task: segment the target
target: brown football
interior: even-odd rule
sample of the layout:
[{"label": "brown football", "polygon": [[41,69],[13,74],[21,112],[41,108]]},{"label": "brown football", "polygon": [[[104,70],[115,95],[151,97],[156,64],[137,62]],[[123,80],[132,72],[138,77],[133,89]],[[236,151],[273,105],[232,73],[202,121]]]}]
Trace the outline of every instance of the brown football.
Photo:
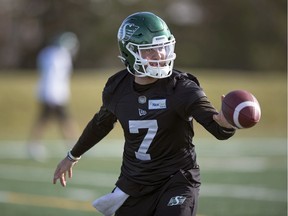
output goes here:
[{"label": "brown football", "polygon": [[227,121],[232,125],[240,129],[244,128],[248,128],[252,127],[257,124],[260,120],[261,116],[261,109],[258,101],[254,95],[249,92],[245,90],[235,90],[230,92],[224,97],[224,98],[222,102],[222,111]]}]

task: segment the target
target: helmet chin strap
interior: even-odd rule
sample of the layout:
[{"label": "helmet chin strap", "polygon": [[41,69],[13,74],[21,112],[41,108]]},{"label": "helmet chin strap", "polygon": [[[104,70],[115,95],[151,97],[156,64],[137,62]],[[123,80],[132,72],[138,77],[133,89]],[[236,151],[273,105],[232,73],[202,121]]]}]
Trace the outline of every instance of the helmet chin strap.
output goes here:
[{"label": "helmet chin strap", "polygon": [[[148,60],[146,59],[141,59],[142,66],[144,70],[146,75],[150,77],[157,78],[164,78],[170,76],[170,73],[169,73],[171,70],[169,65],[163,66],[162,67],[160,66],[155,67],[150,65]],[[158,65],[160,64],[158,63],[157,63]],[[176,58],[176,55],[175,56]]]},{"label": "helmet chin strap", "polygon": [[164,78],[170,76],[169,71],[170,73],[170,67],[168,65],[163,67],[153,67],[149,65],[148,65],[146,69],[144,70],[146,70],[146,74],[148,74],[148,76],[156,78]]},{"label": "helmet chin strap", "polygon": [[145,70],[145,73],[139,72],[136,71],[138,70],[134,70],[134,72],[131,71],[128,65],[127,68],[127,69],[129,73],[137,77],[150,77],[159,79],[169,77],[170,75],[170,68],[169,66],[161,67],[153,67],[149,65],[148,65]]}]

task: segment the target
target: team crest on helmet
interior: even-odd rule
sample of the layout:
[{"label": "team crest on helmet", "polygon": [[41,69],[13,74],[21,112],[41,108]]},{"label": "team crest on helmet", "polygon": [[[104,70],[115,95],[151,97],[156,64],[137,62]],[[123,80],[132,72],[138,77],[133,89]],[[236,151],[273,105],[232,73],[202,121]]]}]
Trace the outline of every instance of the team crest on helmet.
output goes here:
[{"label": "team crest on helmet", "polygon": [[118,35],[118,39],[124,41],[128,41],[139,28],[140,27],[132,23],[128,23],[124,25],[119,29]]}]

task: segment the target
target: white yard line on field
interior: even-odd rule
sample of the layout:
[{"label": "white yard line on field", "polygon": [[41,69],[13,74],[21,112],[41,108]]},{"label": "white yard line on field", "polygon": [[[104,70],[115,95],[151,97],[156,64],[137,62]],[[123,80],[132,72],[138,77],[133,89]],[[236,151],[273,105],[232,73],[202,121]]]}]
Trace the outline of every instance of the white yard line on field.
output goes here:
[{"label": "white yard line on field", "polygon": [[[20,181],[33,182],[37,182],[52,183],[53,173],[54,175],[54,169],[41,167],[24,166],[18,165],[0,164],[0,179],[16,180]],[[93,172],[85,171],[74,169],[73,176],[72,180],[68,179],[68,184],[74,182],[78,185],[82,185],[100,187],[108,187],[112,188],[114,185],[118,177],[118,175],[106,173]]]},{"label": "white yard line on field", "polygon": [[247,157],[221,158],[199,157],[198,160],[198,164],[200,164],[200,169],[205,172],[240,172],[238,173],[245,172],[253,173],[258,172],[262,172],[264,171],[272,168],[272,166],[268,159],[264,157]]},{"label": "white yard line on field", "polygon": [[[216,184],[206,184],[202,186],[200,194],[204,197],[226,197],[242,199],[247,199],[267,201],[286,202],[286,191],[282,191],[277,189],[270,189],[257,186],[236,185]],[[54,170],[47,168],[38,168],[26,166],[15,165],[1,164],[0,167],[0,179],[31,182],[38,182],[51,183],[52,185],[51,178]],[[74,171],[73,179],[69,181],[70,186],[74,184],[85,186],[106,187],[112,189],[118,176],[114,174],[100,173],[85,171],[81,171],[77,170],[79,171]],[[91,197],[91,192],[88,196],[86,190],[82,190],[82,197]],[[71,196],[71,192],[68,196]]]},{"label": "white yard line on field", "polygon": [[[198,159],[203,171],[240,172],[261,172],[271,169],[279,169],[274,163],[280,166],[280,170],[285,168],[281,161],[273,161],[272,165],[268,157],[279,158],[286,158],[287,152],[286,139],[254,139],[233,139],[231,141],[226,141],[222,144],[212,139],[206,139],[196,140],[197,143],[196,150],[198,154]],[[52,180],[54,169],[45,167],[41,167],[41,163],[36,166],[16,165],[9,164],[5,159],[12,159],[21,162],[22,159],[29,159],[24,142],[14,141],[0,141],[0,160],[2,160],[0,167],[0,180],[9,180],[23,182],[31,182],[48,183],[52,184]],[[250,185],[251,186],[241,185],[205,184],[201,187],[200,196],[205,197],[226,197],[240,199],[281,202],[287,202],[286,191]],[[118,174],[114,174],[102,172],[83,171],[74,168],[73,177],[68,183],[69,187],[65,188],[67,192],[64,199],[68,199],[72,197],[76,194],[81,194],[74,199],[91,200],[98,195],[86,189],[77,189],[72,186],[74,185],[86,187],[87,186],[107,188],[107,192],[112,189],[118,177]],[[123,141],[119,140],[105,140],[100,143],[83,156],[88,159],[95,158],[116,158],[120,160],[122,155]],[[45,144],[49,153],[47,157],[59,160],[65,156],[66,152],[64,145],[61,141],[52,141]],[[0,202],[10,202],[13,196],[16,204],[19,199],[25,203],[25,196],[29,200],[37,200],[37,195],[25,195],[7,191],[0,191]],[[5,189],[5,184],[0,186]],[[70,204],[74,204],[72,200]],[[89,205],[88,209],[92,209]],[[38,205],[44,205],[43,203]]]},{"label": "white yard line on field", "polygon": [[242,185],[220,184],[203,184],[201,187],[200,196],[209,197],[224,197],[240,199],[244,199],[257,200],[266,201],[283,202],[287,202],[286,191],[282,191],[277,189],[271,189],[249,185],[249,186]]},{"label": "white yard line on field", "polygon": [[[211,145],[211,139],[202,139],[203,145],[196,146],[196,150],[198,154],[198,163],[203,169],[203,171],[217,171],[219,170],[223,172],[227,171],[240,172],[261,172],[271,168],[273,166],[267,158],[267,154],[274,156],[276,155],[283,156],[285,153],[285,147],[282,143],[282,138],[272,145],[266,143],[262,140],[258,141],[261,146],[253,139],[249,141],[244,141],[245,145],[236,140],[234,144],[226,145],[228,144],[220,145],[219,144]],[[83,158],[116,158],[120,160],[123,146],[121,140],[105,140],[97,145],[83,156]],[[2,141],[0,144],[0,159],[29,159],[25,144],[20,142],[6,141],[7,142]],[[66,152],[64,145],[59,141],[51,141],[45,144],[47,148],[47,159],[61,158],[65,156]],[[250,143],[255,143],[249,147]],[[249,152],[249,148],[254,149]],[[224,150],[219,150],[220,147]],[[252,155],[253,152],[256,156]]]},{"label": "white yard line on field", "polygon": [[[196,151],[199,156],[210,157],[233,157],[266,156],[287,156],[287,138],[247,138],[245,139],[235,138],[225,141],[220,141],[209,138],[199,138],[195,139]],[[115,157],[119,158],[122,156],[123,140],[119,139],[104,139],[89,151],[85,156],[90,157],[90,156],[97,157]],[[13,158],[24,159],[28,158],[25,141],[18,141],[0,140],[0,159],[11,159]],[[52,140],[43,142],[47,149],[50,158],[62,158],[66,153],[66,148],[64,144],[65,142],[61,140]]]}]

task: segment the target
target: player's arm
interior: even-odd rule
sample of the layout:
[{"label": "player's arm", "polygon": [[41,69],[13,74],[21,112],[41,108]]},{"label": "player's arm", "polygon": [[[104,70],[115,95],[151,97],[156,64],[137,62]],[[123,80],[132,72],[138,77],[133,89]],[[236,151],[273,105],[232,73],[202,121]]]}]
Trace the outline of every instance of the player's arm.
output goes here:
[{"label": "player's arm", "polygon": [[[187,75],[188,79],[184,77],[185,78],[181,80],[181,76],[177,79],[174,79],[174,88],[177,96],[173,98],[174,102],[176,105],[176,109],[179,115],[185,119],[189,119],[191,116],[216,138],[221,140],[226,139],[234,135],[235,131],[227,121],[221,111],[218,113],[216,109],[212,105],[209,101],[206,95],[200,86],[199,82],[196,77],[191,75]],[[183,78],[183,73],[182,77]]]},{"label": "player's arm", "polygon": [[[232,129],[232,128],[234,129],[236,128],[232,126],[226,119],[222,111],[222,109],[221,109],[218,114],[214,114],[213,116],[213,120],[217,122],[221,127]],[[222,102],[225,96],[223,94],[221,97],[221,100]]]},{"label": "player's arm", "polygon": [[96,144],[110,132],[114,128],[114,124],[117,120],[116,117],[103,106],[102,105],[99,112],[95,114],[91,121],[87,125],[79,139],[72,149],[67,155],[58,165],[56,169],[54,174],[53,183],[56,184],[58,179],[63,187],[67,186],[66,185],[67,179],[67,173],[69,178],[73,177],[72,176],[72,170],[73,166],[77,163],[81,156],[83,154],[91,148]]},{"label": "player's arm", "polygon": [[53,184],[56,184],[58,179],[63,187],[65,187],[67,182],[67,173],[69,178],[72,178],[72,168],[77,162],[77,160],[74,161],[70,160],[66,157],[58,164],[54,173],[53,182]]},{"label": "player's arm", "polygon": [[227,139],[234,135],[235,134],[235,130],[226,120],[220,110],[219,114],[206,97],[202,97],[198,99],[198,100],[194,102],[191,110],[192,114],[192,115],[197,122],[198,122],[208,131],[214,136],[218,139],[222,140]]},{"label": "player's arm", "polygon": [[236,128],[232,126],[226,119],[222,111],[222,109],[218,114],[214,114],[213,116],[213,120],[217,122],[218,124],[219,125],[224,128],[233,129],[234,129]]},{"label": "player's arm", "polygon": [[71,154],[75,157],[79,157],[87,151],[101,140],[112,130],[117,119],[114,114],[113,114],[109,111],[103,106],[102,105],[99,112],[95,114],[91,121],[88,123],[82,134],[75,145],[71,151]]}]

